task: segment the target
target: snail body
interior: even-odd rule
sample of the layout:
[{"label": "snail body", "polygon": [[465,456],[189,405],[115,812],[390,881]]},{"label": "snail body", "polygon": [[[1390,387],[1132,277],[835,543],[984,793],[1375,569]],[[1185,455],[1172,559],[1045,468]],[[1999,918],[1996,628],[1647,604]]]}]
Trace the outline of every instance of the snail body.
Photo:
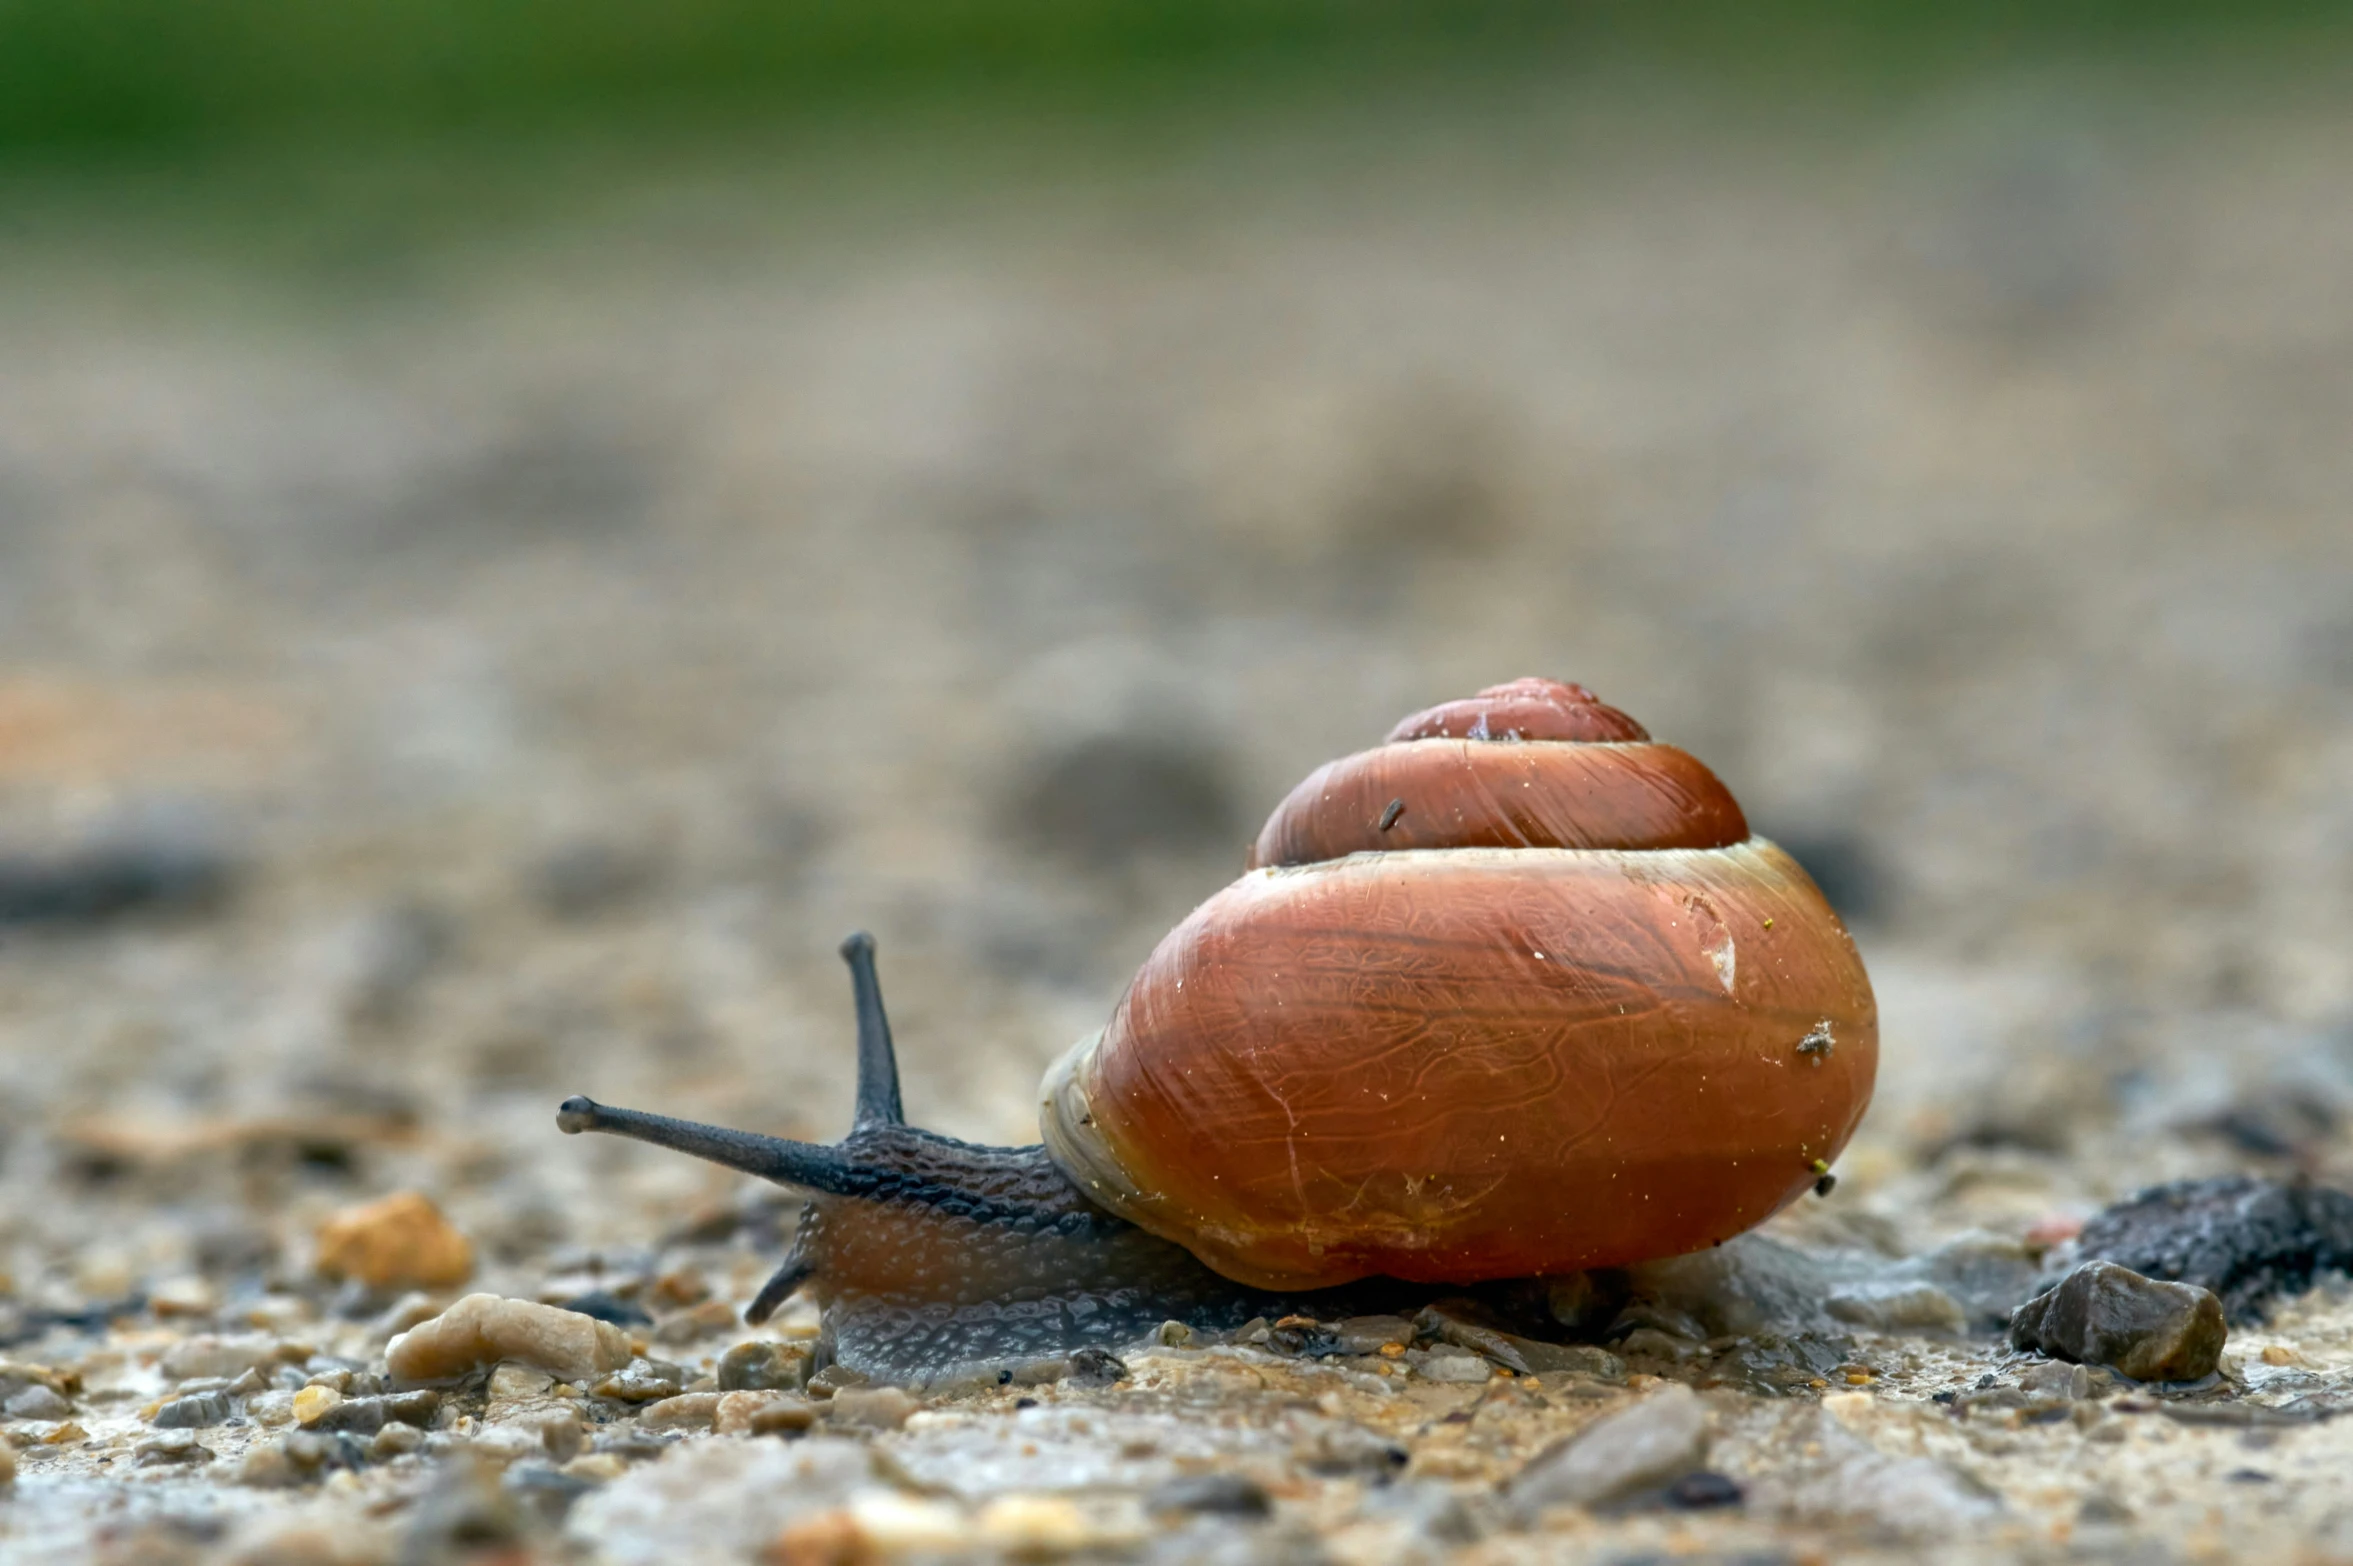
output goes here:
[{"label": "snail body", "polygon": [[1582,1271],[1699,1250],[1749,1228],[1817,1184],[1867,1107],[1876,1061],[1876,1009],[1852,940],[1789,855],[1749,831],[1737,804],[1709,770],[1578,687],[1526,679],[1407,718],[1383,745],[1319,769],[1277,808],[1252,850],[1252,868],[1178,925],[1149,957],[1103,1029],[1055,1062],[1041,1091],[1043,1148],[984,1149],[904,1127],[869,940],[849,942],[861,1020],[859,1121],[848,1140],[826,1149],[567,1102],[564,1129],[612,1129],[815,1191],[792,1257],[753,1306],[755,1321],[805,1282],[820,1295],[837,1356],[868,1373],[922,1379],[989,1360],[1129,1340],[1166,1319],[1225,1326],[1320,1290],[1480,1282]]}]

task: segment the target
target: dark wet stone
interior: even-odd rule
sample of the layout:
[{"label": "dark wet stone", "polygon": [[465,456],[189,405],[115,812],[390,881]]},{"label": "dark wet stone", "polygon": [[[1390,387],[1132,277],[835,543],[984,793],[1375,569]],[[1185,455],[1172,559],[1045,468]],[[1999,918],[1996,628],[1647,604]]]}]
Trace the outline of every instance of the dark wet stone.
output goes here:
[{"label": "dark wet stone", "polygon": [[2353,1195],[2331,1188],[2290,1184],[2247,1175],[2175,1182],[2147,1189],[2095,1216],[2076,1241],[2078,1256],[2114,1262],[2146,1277],[2192,1284],[2216,1294],[2230,1322],[2253,1323],[2273,1300],[2305,1292],[2319,1273],[2353,1271]]},{"label": "dark wet stone", "polygon": [[1268,1518],[1272,1512],[1271,1498],[1262,1486],[1243,1476],[1224,1472],[1180,1476],[1163,1484],[1146,1495],[1146,1507],[1155,1513],[1183,1512],[1256,1519]]},{"label": "dark wet stone", "polygon": [[654,1320],[649,1313],[634,1303],[602,1290],[595,1290],[562,1302],[561,1308],[619,1326],[651,1326]]},{"label": "dark wet stone", "polygon": [[213,1427],[226,1423],[237,1414],[236,1402],[225,1392],[216,1390],[174,1399],[163,1404],[157,1411],[152,1422],[157,1429],[191,1429]]},{"label": "dark wet stone", "polygon": [[1698,1470],[1681,1476],[1667,1486],[1662,1497],[1665,1506],[1673,1510],[1705,1510],[1738,1507],[1745,1503],[1745,1491],[1737,1481],[1726,1475],[1712,1470]]},{"label": "dark wet stone", "polygon": [[2110,1367],[2131,1378],[2146,1381],[2195,1381],[2215,1372],[2227,1334],[2222,1305],[2211,1291],[2190,1284],[2153,1280],[2109,1261],[2085,1262],[2057,1286],[2020,1306],[2011,1319],[2011,1345],[2079,1363]]},{"label": "dark wet stone", "polygon": [[1068,1369],[1064,1379],[1086,1385],[1109,1386],[1127,1378],[1130,1372],[1126,1363],[1106,1350],[1095,1347],[1084,1347],[1073,1352],[1068,1358]]}]

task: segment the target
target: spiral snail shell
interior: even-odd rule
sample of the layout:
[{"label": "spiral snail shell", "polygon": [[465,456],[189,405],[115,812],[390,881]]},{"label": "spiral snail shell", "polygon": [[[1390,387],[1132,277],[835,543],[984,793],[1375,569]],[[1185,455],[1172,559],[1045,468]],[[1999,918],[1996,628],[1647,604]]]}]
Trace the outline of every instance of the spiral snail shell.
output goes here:
[{"label": "spiral snail shell", "polygon": [[1847,1142],[1869,1101],[1877,1055],[1875,1002],[1854,944],[1813,883],[1783,850],[1751,833],[1733,797],[1703,765],[1578,686],[1526,678],[1408,717],[1377,747],[1323,766],[1278,806],[1251,850],[1250,869],[1162,939],[1099,1032],[1057,1060],[1041,1088],[1043,1148],[984,1149],[905,1126],[869,937],[848,942],[860,1017],[860,1110],[850,1138],[819,1148],[568,1100],[560,1124],[651,1140],[816,1192],[790,1259],[752,1308],[755,1321],[804,1283],[819,1295],[835,1352],[859,1368],[918,1379],[1005,1354],[1117,1341],[1169,1318],[1216,1325],[1285,1298],[1373,1279],[1459,1284],[1573,1272],[1702,1249],[1751,1227],[1814,1185]]}]

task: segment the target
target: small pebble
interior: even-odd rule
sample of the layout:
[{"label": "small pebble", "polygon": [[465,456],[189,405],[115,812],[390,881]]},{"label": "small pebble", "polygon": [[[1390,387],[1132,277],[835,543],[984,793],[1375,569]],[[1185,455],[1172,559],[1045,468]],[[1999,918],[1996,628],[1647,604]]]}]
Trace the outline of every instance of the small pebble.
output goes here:
[{"label": "small pebble", "polygon": [[1534,1457],[1509,1484],[1510,1503],[1525,1517],[1557,1505],[1594,1506],[1638,1491],[1670,1483],[1699,1466],[1705,1455],[1707,1437],[1704,1405],[1695,1393],[1680,1384],[1669,1384],[1632,1406],[1599,1419]]},{"label": "small pebble", "polygon": [[293,1393],[282,1389],[259,1392],[246,1400],[246,1414],[254,1423],[267,1427],[282,1426],[294,1422]]},{"label": "small pebble", "polygon": [[723,1392],[800,1390],[808,1382],[811,1354],[806,1347],[769,1340],[755,1340],[735,1345],[720,1358],[717,1369],[718,1386]]},{"label": "small pebble", "polygon": [[343,1402],[343,1395],[330,1386],[310,1385],[295,1393],[292,1402],[292,1410],[297,1423],[306,1428],[317,1425],[327,1414]]},{"label": "small pebble", "polygon": [[1453,1348],[1425,1351],[1409,1351],[1405,1359],[1418,1374],[1431,1381],[1467,1384],[1485,1382],[1493,1376],[1493,1367],[1487,1359],[1477,1354]]},{"label": "small pebble", "polygon": [[2081,1265],[2057,1286],[2023,1304],[2011,1315],[2010,1340],[2014,1347],[2084,1364],[2107,1366],[2137,1381],[2192,1381],[2215,1372],[2228,1334],[2220,1301],[2211,1291],[2194,1285],[2153,1280],[2114,1263],[2094,1260]]},{"label": "small pebble", "polygon": [[327,1409],[306,1427],[323,1431],[347,1433],[358,1435],[373,1435],[383,1428],[387,1421],[386,1401],[379,1397],[347,1398]]},{"label": "small pebble", "polygon": [[1073,1554],[1098,1544],[1110,1543],[1069,1498],[1056,1495],[1006,1495],[988,1501],[974,1521],[974,1531],[982,1543],[1018,1558],[1058,1557]]},{"label": "small pebble", "polygon": [[493,1370],[486,1388],[487,1399],[492,1405],[542,1399],[551,1395],[557,1378],[547,1372],[528,1365],[504,1363]]},{"label": "small pebble", "polygon": [[1089,1346],[1076,1350],[1068,1358],[1064,1379],[1088,1386],[1110,1386],[1128,1378],[1130,1372],[1126,1363],[1104,1349]]},{"label": "small pebble", "polygon": [[317,1270],[326,1278],[354,1280],[372,1289],[426,1289],[451,1287],[464,1282],[474,1270],[473,1247],[430,1199],[417,1192],[400,1192],[371,1203],[337,1212],[322,1223],[317,1233]]},{"label": "small pebble", "polygon": [[212,1427],[226,1424],[237,1413],[237,1404],[225,1390],[216,1390],[165,1401],[156,1411],[151,1422],[157,1429],[188,1429]]},{"label": "small pebble", "polygon": [[868,1388],[845,1388],[837,1392],[828,1406],[826,1417],[832,1423],[879,1429],[897,1429],[921,1406],[916,1399],[899,1387],[885,1386]]},{"label": "small pebble", "polygon": [[560,1308],[487,1294],[462,1297],[451,1309],[394,1339],[387,1347],[386,1362],[392,1375],[410,1381],[441,1381],[508,1360],[531,1366],[567,1380],[587,1381],[624,1368],[630,1361],[628,1339],[616,1326]]},{"label": "small pebble", "polygon": [[208,1316],[217,1308],[218,1294],[205,1279],[193,1275],[159,1280],[147,1290],[148,1307],[158,1318]]},{"label": "small pebble", "polygon": [[806,1431],[814,1425],[820,1405],[795,1393],[745,1390],[719,1393],[713,1425],[720,1434],[755,1436]]},{"label": "small pebble", "polygon": [[649,1429],[706,1431],[713,1428],[722,1394],[712,1392],[696,1392],[669,1397],[643,1405],[640,1412],[641,1422]]},{"label": "small pebble", "polygon": [[1707,1510],[1737,1507],[1744,1503],[1745,1493],[1742,1486],[1729,1476],[1709,1470],[1696,1470],[1678,1477],[1665,1488],[1663,1502],[1671,1510]]},{"label": "small pebble", "polygon": [[6,1400],[4,1411],[9,1418],[50,1421],[66,1419],[72,1411],[72,1404],[52,1388],[37,1383],[26,1387]]},{"label": "small pebble", "polygon": [[683,1367],[637,1357],[620,1371],[597,1382],[592,1389],[597,1396],[639,1403],[653,1402],[678,1396],[683,1390],[687,1377]]},{"label": "small pebble", "polygon": [[383,1425],[370,1444],[369,1453],[371,1459],[379,1461],[416,1452],[424,1445],[426,1437],[423,1431],[409,1424],[396,1422]]},{"label": "small pebble", "polygon": [[423,1429],[432,1429],[440,1410],[441,1398],[439,1393],[430,1389],[421,1389],[408,1392],[389,1394],[383,1400],[387,1418]]},{"label": "small pebble", "polygon": [[256,1488],[286,1488],[301,1483],[303,1475],[281,1447],[275,1444],[251,1448],[240,1462],[234,1476],[235,1483]]},{"label": "small pebble", "polygon": [[134,1450],[135,1465],[141,1467],[173,1465],[189,1465],[210,1462],[214,1456],[213,1452],[199,1443],[192,1431],[172,1430],[137,1444]]}]

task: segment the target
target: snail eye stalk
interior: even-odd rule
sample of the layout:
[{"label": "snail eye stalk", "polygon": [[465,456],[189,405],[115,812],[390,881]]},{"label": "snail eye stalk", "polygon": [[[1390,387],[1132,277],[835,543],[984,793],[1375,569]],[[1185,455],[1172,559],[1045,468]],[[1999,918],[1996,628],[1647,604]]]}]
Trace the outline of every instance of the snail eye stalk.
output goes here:
[{"label": "snail eye stalk", "polygon": [[[767,1136],[597,1103],[581,1095],[560,1104],[557,1124],[564,1133],[598,1132],[618,1135],[707,1160],[770,1181],[836,1195],[865,1195],[893,1179],[893,1172],[859,1161],[847,1143],[829,1146]],[[904,1125],[895,1053],[879,985],[873,936],[860,930],[846,939],[839,950],[851,969],[858,1030],[858,1087],[852,1134]]]}]

